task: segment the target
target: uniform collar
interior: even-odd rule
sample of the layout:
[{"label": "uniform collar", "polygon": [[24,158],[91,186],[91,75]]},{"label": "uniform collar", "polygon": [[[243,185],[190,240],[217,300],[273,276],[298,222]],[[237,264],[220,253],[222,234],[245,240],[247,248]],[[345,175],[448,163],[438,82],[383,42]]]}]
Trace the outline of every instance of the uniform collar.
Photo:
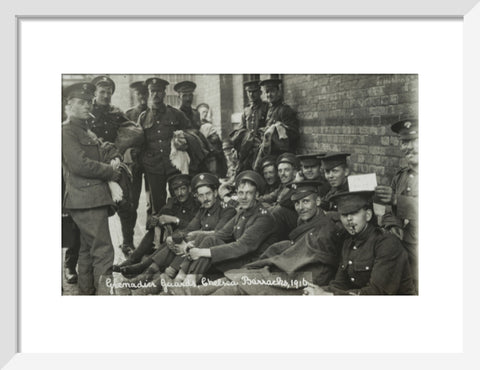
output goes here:
[{"label": "uniform collar", "polygon": [[244,210],[240,210],[239,214],[241,214],[245,216],[249,216],[253,214],[256,210],[258,207],[260,203],[257,201],[259,200],[255,200],[255,204],[254,202],[253,206],[248,209]]},{"label": "uniform collar", "polygon": [[166,112],[167,108],[167,107],[163,102],[158,109],[154,108],[150,108],[150,110],[151,110],[153,114],[160,114]]},{"label": "uniform collar", "polygon": [[214,213],[220,208],[221,204],[220,205],[220,200],[217,198],[212,206],[213,207],[211,207],[207,209],[203,208],[203,213]]},{"label": "uniform collar", "polygon": [[352,236],[351,237],[353,241],[359,242],[363,242],[369,238],[372,233],[375,229],[375,227],[370,223],[368,223],[366,228],[359,234]]},{"label": "uniform collar", "polygon": [[69,117],[68,120],[72,125],[80,127],[86,130],[88,128],[86,120],[80,119],[73,117]]}]

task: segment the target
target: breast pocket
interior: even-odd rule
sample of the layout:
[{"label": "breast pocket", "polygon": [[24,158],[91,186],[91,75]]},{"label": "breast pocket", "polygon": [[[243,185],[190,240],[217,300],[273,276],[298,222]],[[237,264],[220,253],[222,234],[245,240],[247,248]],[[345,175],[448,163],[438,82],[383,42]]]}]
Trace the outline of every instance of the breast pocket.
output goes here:
[{"label": "breast pocket", "polygon": [[370,280],[371,272],[373,268],[373,259],[366,259],[364,260],[354,261],[353,264],[353,270],[355,277],[356,283],[360,286],[365,286],[368,282]]}]

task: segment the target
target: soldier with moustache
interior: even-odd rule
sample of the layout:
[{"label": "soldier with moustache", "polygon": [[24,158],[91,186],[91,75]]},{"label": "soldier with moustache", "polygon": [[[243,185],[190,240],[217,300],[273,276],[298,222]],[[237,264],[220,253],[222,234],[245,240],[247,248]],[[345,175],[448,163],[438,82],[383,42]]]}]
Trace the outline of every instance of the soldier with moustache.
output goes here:
[{"label": "soldier with moustache", "polygon": [[394,177],[390,186],[378,186],[375,190],[375,194],[379,201],[391,207],[382,218],[381,224],[388,230],[397,236],[402,242],[407,251],[412,271],[414,283],[418,293],[418,163],[418,120],[413,118],[398,121],[391,126],[391,130],[398,135],[400,142],[400,147],[407,162],[407,166],[402,168]]},{"label": "soldier with moustache", "polygon": [[87,122],[90,117],[95,88],[92,83],[77,83],[67,88],[65,92],[67,100],[66,108],[68,117],[62,126],[62,160],[65,177],[65,192],[63,202],[63,207],[73,219],[80,232],[80,246],[78,260],[78,286],[81,294],[88,295],[101,293],[102,287],[100,281],[101,277],[111,276],[114,254],[108,223],[108,218],[112,213],[114,205],[107,182],[112,181],[118,181],[121,175],[117,163],[105,164],[100,140],[90,130]]}]

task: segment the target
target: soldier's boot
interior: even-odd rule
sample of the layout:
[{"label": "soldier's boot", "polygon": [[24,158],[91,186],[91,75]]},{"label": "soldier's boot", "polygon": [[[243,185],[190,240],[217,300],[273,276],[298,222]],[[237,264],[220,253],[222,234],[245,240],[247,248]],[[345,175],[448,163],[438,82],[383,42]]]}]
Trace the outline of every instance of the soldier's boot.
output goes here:
[{"label": "soldier's boot", "polygon": [[126,259],[127,258],[132,254],[135,249],[133,243],[126,243],[124,242],[123,244],[119,246]]},{"label": "soldier's boot", "polygon": [[[149,282],[156,278],[159,272],[159,266],[154,263],[152,263],[145,271],[144,273],[139,275],[135,278],[129,280],[130,283],[137,285],[144,284]],[[131,289],[135,289],[137,288],[133,288]]]},{"label": "soldier's boot", "polygon": [[182,283],[185,279],[187,275],[181,268],[180,270],[174,279],[174,282],[177,283]]},{"label": "soldier's boot", "polygon": [[128,266],[133,265],[133,262],[129,259],[128,258],[121,263],[117,265],[113,265],[112,269],[114,273],[115,272],[121,272],[121,269],[124,267]]},{"label": "soldier's boot", "polygon": [[67,283],[72,284],[76,284],[78,280],[78,275],[75,269],[73,267],[73,269],[69,267],[64,267],[64,276]]},{"label": "soldier's boot", "polygon": [[169,266],[165,269],[165,273],[169,278],[174,279],[177,274],[177,270],[171,266]]},{"label": "soldier's boot", "polygon": [[134,295],[156,295],[162,292],[163,289],[162,284],[162,276],[158,273],[154,275],[154,278],[150,283],[146,284],[149,286],[139,288],[134,290],[131,290],[131,294]]},{"label": "soldier's boot", "polygon": [[148,258],[143,261],[135,264],[131,264],[124,266],[120,267],[120,271],[124,277],[128,278],[132,278],[144,272],[151,266],[152,262],[153,261],[149,258]]}]

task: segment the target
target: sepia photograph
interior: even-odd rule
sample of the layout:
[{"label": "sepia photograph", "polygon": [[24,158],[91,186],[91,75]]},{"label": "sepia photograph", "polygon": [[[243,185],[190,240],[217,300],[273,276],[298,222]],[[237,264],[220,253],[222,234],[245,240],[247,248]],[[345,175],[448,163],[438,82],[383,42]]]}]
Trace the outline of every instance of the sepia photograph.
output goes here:
[{"label": "sepia photograph", "polygon": [[62,74],[62,295],[419,295],[418,266],[418,74]]}]

